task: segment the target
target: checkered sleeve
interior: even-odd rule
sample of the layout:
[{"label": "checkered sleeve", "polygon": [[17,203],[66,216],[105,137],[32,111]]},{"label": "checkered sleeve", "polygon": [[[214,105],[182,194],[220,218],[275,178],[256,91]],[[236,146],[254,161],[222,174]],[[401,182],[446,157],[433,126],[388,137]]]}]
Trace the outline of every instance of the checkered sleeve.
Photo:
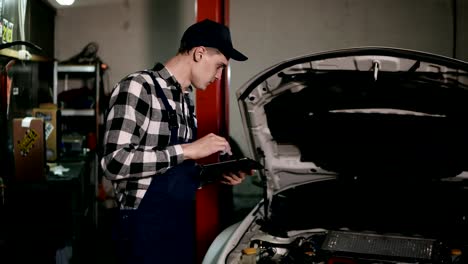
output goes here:
[{"label": "checkered sleeve", "polygon": [[[101,160],[101,165],[106,177],[111,180],[118,180],[132,178],[139,178],[151,176],[165,172],[169,168],[183,162],[183,151],[181,145],[165,146],[147,146],[145,140],[146,134],[149,127],[151,111],[155,112],[152,102],[151,86],[147,82],[152,82],[140,74],[135,74],[129,76],[116,85],[110,99],[110,106],[106,122],[106,130],[104,136],[104,154]],[[152,131],[152,133],[158,133],[158,131]]]}]

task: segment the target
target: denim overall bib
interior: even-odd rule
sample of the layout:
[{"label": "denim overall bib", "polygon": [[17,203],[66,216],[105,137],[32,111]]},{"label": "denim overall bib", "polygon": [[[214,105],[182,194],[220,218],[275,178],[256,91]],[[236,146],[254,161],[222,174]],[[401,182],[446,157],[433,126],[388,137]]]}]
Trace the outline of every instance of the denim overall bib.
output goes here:
[{"label": "denim overall bib", "polygon": [[[118,254],[122,254],[123,263],[145,264],[149,263],[164,264],[186,264],[195,263],[195,193],[199,186],[199,182],[197,178],[199,172],[193,160],[185,160],[184,162],[169,169],[163,174],[153,176],[151,183],[137,210],[121,210],[119,217],[119,239]],[[166,109],[170,115],[170,125],[171,136],[169,145],[188,143],[179,141],[177,115],[170,105],[161,87],[157,86],[156,91],[158,96],[163,102]],[[193,131],[193,138],[196,139],[196,127],[192,122],[188,122]],[[193,120],[193,106],[189,110],[191,116],[188,120]]]}]

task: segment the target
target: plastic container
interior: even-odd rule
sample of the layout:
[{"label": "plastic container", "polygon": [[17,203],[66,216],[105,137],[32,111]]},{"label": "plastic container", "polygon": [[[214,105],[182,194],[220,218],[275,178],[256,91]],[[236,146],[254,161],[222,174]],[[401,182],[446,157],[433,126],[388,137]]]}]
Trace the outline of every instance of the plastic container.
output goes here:
[{"label": "plastic container", "polygon": [[256,257],[257,259],[257,248],[246,248],[242,250],[241,262],[239,263],[244,264],[256,264],[257,262]]}]

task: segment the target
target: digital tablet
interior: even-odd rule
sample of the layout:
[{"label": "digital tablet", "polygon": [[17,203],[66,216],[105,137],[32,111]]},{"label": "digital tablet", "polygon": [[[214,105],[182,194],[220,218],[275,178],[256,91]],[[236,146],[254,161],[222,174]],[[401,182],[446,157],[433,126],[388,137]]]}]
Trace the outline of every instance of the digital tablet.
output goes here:
[{"label": "digital tablet", "polygon": [[219,162],[202,165],[199,165],[201,170],[200,171],[200,179],[203,183],[207,183],[217,181],[222,179],[224,173],[243,171],[248,173],[252,170],[258,170],[264,167],[258,162],[252,159],[248,158],[241,158],[237,159]]}]

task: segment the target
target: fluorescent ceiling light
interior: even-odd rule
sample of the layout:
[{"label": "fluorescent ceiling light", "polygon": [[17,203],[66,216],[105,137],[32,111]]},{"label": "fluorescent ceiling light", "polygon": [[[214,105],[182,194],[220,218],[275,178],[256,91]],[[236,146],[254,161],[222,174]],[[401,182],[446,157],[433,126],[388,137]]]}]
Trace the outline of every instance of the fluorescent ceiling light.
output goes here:
[{"label": "fluorescent ceiling light", "polygon": [[71,5],[73,4],[75,0],[56,0],[57,3],[61,5],[65,5],[66,6]]}]

